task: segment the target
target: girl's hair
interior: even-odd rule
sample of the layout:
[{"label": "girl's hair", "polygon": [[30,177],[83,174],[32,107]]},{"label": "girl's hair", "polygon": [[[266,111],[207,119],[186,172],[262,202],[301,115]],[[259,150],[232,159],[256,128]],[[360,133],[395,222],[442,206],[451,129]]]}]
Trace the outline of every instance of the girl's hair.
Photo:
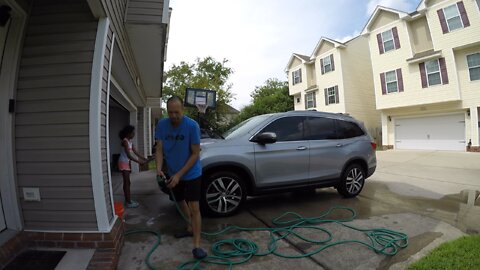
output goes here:
[{"label": "girl's hair", "polygon": [[126,135],[128,135],[134,131],[135,129],[135,127],[131,125],[129,125],[125,126],[119,133],[119,136],[121,140],[122,140],[128,136]]}]

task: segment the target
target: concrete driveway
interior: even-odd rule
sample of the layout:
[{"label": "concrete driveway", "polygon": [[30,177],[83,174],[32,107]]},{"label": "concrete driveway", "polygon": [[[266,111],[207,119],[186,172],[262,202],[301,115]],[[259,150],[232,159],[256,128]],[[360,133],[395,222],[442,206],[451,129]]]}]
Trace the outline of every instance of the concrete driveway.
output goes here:
[{"label": "concrete driveway", "polygon": [[[262,257],[254,257],[250,262],[234,267],[239,269],[402,269],[441,243],[457,238],[465,234],[480,233],[480,154],[430,151],[381,151],[377,153],[378,167],[376,173],[370,178],[361,194],[355,199],[342,199],[333,188],[317,189],[315,193],[307,194],[280,194],[249,199],[243,211],[234,217],[226,218],[203,218],[203,231],[215,231],[231,224],[246,227],[261,227],[272,226],[272,219],[286,211],[293,211],[307,217],[315,217],[332,207],[338,205],[352,207],[358,214],[357,218],[347,224],[362,228],[387,228],[406,233],[409,237],[409,245],[394,256],[381,255],[361,245],[351,243],[332,247],[308,258],[300,259],[284,259],[273,255]],[[171,269],[192,258],[191,251],[191,239],[173,239],[173,233],[184,228],[184,223],[167,196],[160,192],[156,184],[153,172],[144,172],[134,176],[132,180],[132,192],[142,205],[136,209],[126,209],[126,229],[141,229],[156,230],[162,232],[162,245],[153,253],[152,261],[155,266],[162,269]],[[118,267],[119,270],[148,269],[143,261],[156,238],[146,234],[131,235],[127,236]],[[280,241],[279,249],[286,254],[295,254],[312,251],[316,247],[293,238]],[[331,231],[335,240],[353,239],[366,240],[365,235],[335,224],[321,224],[322,227]],[[270,236],[265,232],[233,232],[225,236],[229,238],[240,237],[255,240],[261,249],[265,248]],[[302,231],[304,235],[318,239],[323,237],[316,232]],[[204,248],[209,249],[216,239],[203,239]],[[117,185],[115,199],[121,201],[123,197],[121,187]],[[332,218],[345,217],[345,213],[337,212],[332,214]],[[222,267],[208,265],[206,269],[226,269]]]}]

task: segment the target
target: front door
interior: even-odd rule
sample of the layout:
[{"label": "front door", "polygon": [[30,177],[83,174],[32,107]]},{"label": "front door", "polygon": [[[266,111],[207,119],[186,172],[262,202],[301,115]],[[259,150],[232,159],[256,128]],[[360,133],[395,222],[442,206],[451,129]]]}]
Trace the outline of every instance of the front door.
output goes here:
[{"label": "front door", "polygon": [[308,182],[309,174],[309,146],[308,141],[304,140],[304,132],[303,125],[305,117],[296,116],[294,117],[286,117],[278,119],[266,126],[261,132],[274,132],[277,136],[277,143],[263,145],[255,144],[256,179],[258,187],[265,187],[273,185],[285,185],[302,182]]}]

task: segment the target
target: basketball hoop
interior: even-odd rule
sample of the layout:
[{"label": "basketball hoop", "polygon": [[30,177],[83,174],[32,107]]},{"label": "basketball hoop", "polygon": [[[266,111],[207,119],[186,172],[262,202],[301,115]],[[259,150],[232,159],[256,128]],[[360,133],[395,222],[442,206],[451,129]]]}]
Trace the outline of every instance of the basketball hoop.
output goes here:
[{"label": "basketball hoop", "polygon": [[208,106],[209,105],[203,104],[196,104],[196,108],[197,107],[199,113],[205,114],[207,110]]}]

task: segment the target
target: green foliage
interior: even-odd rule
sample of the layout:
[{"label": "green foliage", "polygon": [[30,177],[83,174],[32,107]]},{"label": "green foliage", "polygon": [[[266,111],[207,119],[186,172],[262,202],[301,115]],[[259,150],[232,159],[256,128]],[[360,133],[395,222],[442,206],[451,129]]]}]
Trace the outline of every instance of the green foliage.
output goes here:
[{"label": "green foliage", "polygon": [[462,270],[477,269],[480,265],[480,235],[473,235],[460,238],[454,241],[445,243],[436,248],[425,257],[413,264],[407,269],[411,270],[435,269],[456,270]]},{"label": "green foliage", "polygon": [[[228,83],[228,79],[233,72],[231,68],[227,67],[228,60],[225,59],[221,62],[217,62],[213,57],[206,57],[202,59],[197,58],[194,64],[187,63],[182,61],[179,65],[174,64],[164,75],[163,101],[165,102],[171,96],[176,95],[185,99],[185,94],[186,88],[196,88],[207,89],[217,91],[217,107],[213,113],[211,111],[201,118],[204,121],[208,121],[212,126],[217,126],[216,121],[220,117],[227,112],[227,105],[232,101],[233,95],[230,89],[232,85]],[[194,119],[197,119],[197,108],[186,108],[185,114]]]},{"label": "green foliage", "polygon": [[240,113],[238,121],[239,122],[254,116],[263,114],[279,112],[283,112],[293,110],[294,106],[293,102],[293,98],[289,96],[288,82],[279,80],[275,78],[269,79],[261,86],[257,86],[251,94],[251,96],[253,103],[243,108]]}]

